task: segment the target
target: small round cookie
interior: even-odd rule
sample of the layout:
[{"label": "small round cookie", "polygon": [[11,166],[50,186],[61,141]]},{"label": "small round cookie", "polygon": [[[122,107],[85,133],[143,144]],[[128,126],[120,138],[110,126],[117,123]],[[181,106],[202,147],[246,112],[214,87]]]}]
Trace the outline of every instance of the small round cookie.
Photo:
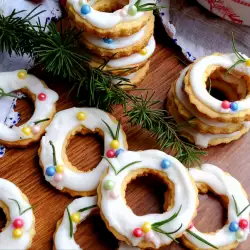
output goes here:
[{"label": "small round cookie", "polygon": [[[229,73],[225,72],[240,59],[234,54],[216,54],[202,58],[193,64],[190,69],[185,78],[185,87],[184,89],[188,96],[190,103],[192,103],[198,111],[202,113],[206,116],[212,119],[215,119],[220,122],[228,122],[237,123],[250,120],[250,67],[247,62],[238,63]],[[206,88],[206,82],[209,76],[214,72],[220,70],[224,70],[224,73],[228,75],[232,75],[239,80],[235,84],[237,85],[242,83],[244,79],[244,83],[246,94],[242,99],[232,102],[225,101],[221,101],[215,98],[210,94]],[[248,57],[244,55],[241,55],[244,60],[248,60]],[[223,80],[227,80],[226,76]]]},{"label": "small round cookie", "polygon": [[[182,235],[189,225],[196,213],[198,203],[196,187],[186,168],[175,158],[157,150],[149,150],[145,151],[137,152],[128,151],[122,152],[116,159],[108,159],[110,166],[106,171],[100,182],[98,189],[98,205],[100,209],[101,216],[106,224],[107,228],[111,231],[118,240],[124,241],[128,244],[142,248],[152,247],[153,248],[158,248],[161,246],[168,245],[174,240]],[[125,192],[127,186],[129,182],[137,177],[147,174],[151,174],[159,176],[168,186],[171,196],[169,210],[161,214],[149,214],[142,216],[135,215],[131,209],[126,205]]]},{"label": "small round cookie", "polygon": [[186,121],[181,118],[179,114],[176,106],[173,99],[174,98],[171,94],[172,91],[170,91],[166,107],[168,111],[174,118],[178,124],[185,124],[185,126],[181,126],[180,131],[183,137],[187,139],[192,143],[193,143],[201,148],[207,148],[210,146],[216,146],[222,144],[227,144],[233,141],[237,140],[249,131],[250,127],[250,122],[243,122],[244,126],[238,131],[234,132],[230,134],[218,134],[202,133],[198,130],[192,127],[190,123],[189,126]]},{"label": "small round cookie", "polygon": [[11,182],[7,180],[0,178],[0,206],[3,210],[6,216],[7,220],[6,225],[0,233],[0,250],[12,249],[25,250],[31,248],[32,240],[35,234],[35,219],[32,208],[26,196],[22,193],[20,189]]},{"label": "small round cookie", "polygon": [[93,35],[89,33],[83,33],[82,42],[92,53],[102,57],[110,58],[114,59],[128,56],[139,51],[143,51],[140,53],[144,53],[143,49],[147,46],[149,39],[152,37],[154,29],[154,16],[152,16],[146,26],[136,33],[130,36],[126,37],[122,37],[114,39],[110,38],[101,38],[97,36]]},{"label": "small round cookie", "polygon": [[[80,246],[75,242],[74,235],[77,229],[77,226],[83,222],[94,210],[98,210],[97,205],[97,196],[91,197],[84,197],[76,199],[66,208],[62,219],[58,221],[56,226],[56,230],[54,234],[54,245],[53,250],[81,250]],[[138,248],[134,248],[129,246],[125,243],[121,242],[117,250],[139,250]]]},{"label": "small round cookie", "polygon": [[[230,134],[234,132],[238,131],[244,127],[243,123],[224,123],[212,120],[207,118],[203,116],[203,114],[197,111],[192,105],[189,101],[188,97],[184,91],[183,89],[184,83],[184,79],[186,74],[190,68],[191,67],[186,67],[180,74],[180,75],[175,84],[174,98],[175,104],[177,108],[179,113],[184,119],[189,121],[190,124],[191,122],[192,127],[197,128],[200,132],[204,133],[219,134]],[[231,90],[229,94],[231,93],[235,93],[236,92],[231,89],[229,90]],[[196,119],[191,119],[195,117]]]},{"label": "small round cookie", "polygon": [[[112,71],[112,73],[116,74],[120,74],[122,73],[121,69],[125,68],[127,72],[126,76],[132,72],[136,72],[137,71],[145,65],[153,54],[155,50],[156,46],[155,40],[153,36],[152,36],[149,41],[147,46],[141,51],[137,53],[135,53],[129,56],[120,58],[114,59],[109,60],[103,70]],[[102,65],[103,63],[104,62],[97,58],[93,58],[93,60],[90,64],[94,67],[99,67],[101,63]],[[129,68],[132,70],[127,70]]]},{"label": "small round cookie", "polygon": [[[138,9],[135,5],[137,1],[135,0],[129,0],[129,5],[126,0],[124,4],[122,4],[122,1],[108,0],[101,0],[88,2],[87,0],[67,0],[66,10],[70,17],[78,28],[83,30],[88,33],[91,33],[99,37],[106,38],[114,38],[132,35],[142,29],[153,15],[152,11],[138,11]],[[155,0],[142,0],[139,6],[149,3],[155,3]]]},{"label": "small round cookie", "polygon": [[94,108],[71,108],[57,113],[47,130],[46,135],[42,138],[39,152],[40,164],[44,171],[45,179],[56,188],[73,196],[84,196],[96,194],[96,189],[99,183],[99,180],[108,166],[108,162],[104,159],[92,170],[88,172],[84,172],[80,171],[69,162],[66,152],[67,145],[73,136],[78,133],[84,134],[97,133],[103,137],[104,141],[104,154],[108,157],[115,157],[122,150],[127,149],[127,145],[126,136],[116,119],[109,114],[101,110]]},{"label": "small round cookie", "polygon": [[0,144],[9,147],[26,147],[35,142],[39,141],[44,133],[47,126],[48,126],[56,111],[56,102],[58,99],[58,94],[52,90],[47,87],[44,82],[43,82],[34,76],[29,74],[24,70],[19,70],[17,71],[0,73],[0,79],[1,77],[0,86],[0,94],[4,95],[7,94],[15,96],[15,93],[11,94],[12,91],[20,90],[26,94],[31,98],[34,103],[35,109],[33,114],[29,121],[22,125],[18,127],[14,126],[15,127],[10,128],[3,123],[0,123]]},{"label": "small round cookie", "polygon": [[142,68],[135,72],[125,76],[123,76],[131,81],[129,82],[122,81],[117,80],[113,80],[112,83],[115,84],[119,84],[120,88],[125,89],[123,90],[128,90],[133,89],[141,83],[144,79],[149,69],[150,63],[150,61],[148,61]]},{"label": "small round cookie", "polygon": [[[220,196],[224,204],[226,204],[228,211],[227,222],[222,229],[212,233],[202,233],[191,224],[190,228],[185,232],[182,238],[183,243],[190,249],[198,250],[199,249],[213,249],[226,250],[235,249],[239,243],[247,240],[249,233],[249,218],[250,208],[246,192],[238,181],[233,177],[227,173],[224,172],[216,166],[208,164],[203,164],[200,169],[190,169],[190,173],[196,182],[198,188],[201,193],[206,193],[210,191]],[[197,236],[204,240],[203,241],[197,238]]]}]

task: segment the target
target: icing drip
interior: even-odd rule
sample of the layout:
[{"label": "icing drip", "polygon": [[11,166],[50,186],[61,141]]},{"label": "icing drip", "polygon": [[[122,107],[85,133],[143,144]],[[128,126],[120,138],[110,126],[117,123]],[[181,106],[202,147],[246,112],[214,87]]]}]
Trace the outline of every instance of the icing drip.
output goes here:
[{"label": "icing drip", "polygon": [[[229,231],[229,224],[235,221],[237,222],[241,219],[245,219],[249,222],[249,215],[250,209],[248,209],[238,217],[236,213],[235,205],[233,199],[233,195],[240,211],[246,207],[249,203],[240,183],[233,177],[225,173],[220,169],[213,165],[207,164],[202,165],[200,170],[194,168],[190,169],[190,173],[196,182],[208,184],[216,194],[221,195],[227,196],[229,200],[228,209],[228,224],[223,227],[223,228],[212,234],[201,233],[194,227],[190,230],[204,239],[217,247],[221,247],[226,246],[232,244],[236,241],[240,242],[244,241],[248,238],[249,232],[249,227],[244,230],[244,235],[242,239],[237,239],[236,234]],[[200,249],[208,249],[208,246],[204,243],[198,240],[186,232],[184,235],[191,242]]]},{"label": "icing drip", "polygon": [[115,39],[114,39],[112,43],[105,43],[103,39],[89,33],[84,33],[84,38],[89,42],[94,45],[102,48],[111,50],[123,48],[130,46],[136,43],[142,39],[144,37],[145,33],[145,28],[147,27],[144,27],[138,32],[130,36],[126,37],[122,37]]},{"label": "icing drip", "polygon": [[138,64],[144,62],[150,58],[154,52],[156,45],[154,37],[152,36],[149,41],[148,45],[146,46],[147,54],[145,55],[139,54],[141,53],[136,53],[126,57],[115,59],[110,60],[107,64],[110,67],[115,68],[119,68],[131,65]]}]

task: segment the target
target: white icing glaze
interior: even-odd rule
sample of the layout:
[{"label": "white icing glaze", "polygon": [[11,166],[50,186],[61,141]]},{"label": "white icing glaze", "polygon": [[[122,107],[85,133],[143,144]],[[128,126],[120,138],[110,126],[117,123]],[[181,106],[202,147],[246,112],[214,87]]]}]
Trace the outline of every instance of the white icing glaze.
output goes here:
[{"label": "white icing glaze", "polygon": [[140,31],[130,36],[126,37],[122,37],[114,39],[112,43],[105,43],[103,39],[97,36],[93,35],[89,33],[84,33],[84,37],[87,41],[96,46],[106,49],[111,50],[124,48],[132,45],[136,43],[142,39],[144,37],[145,33],[146,27],[143,27]]},{"label": "white icing glaze", "polygon": [[[13,199],[17,200],[21,208],[21,211],[23,211],[31,207],[31,206],[27,200],[25,200],[23,195],[19,188],[12,183],[4,179],[0,178],[0,200],[9,208],[10,220],[8,225],[0,234],[0,250],[7,250],[12,249],[24,250],[28,248],[32,240],[34,232],[34,219],[33,210],[31,209],[27,211],[21,215],[19,213],[18,205],[13,201],[9,199]],[[12,238],[13,228],[12,222],[18,218],[23,219],[24,225],[22,228],[23,235],[19,238]]]},{"label": "white icing glaze", "polygon": [[[224,109],[221,107],[222,101],[219,100],[210,95],[206,89],[206,85],[204,83],[204,77],[206,69],[211,66],[220,66],[226,69],[230,68],[237,60],[238,62],[238,57],[234,54],[227,54],[223,55],[213,55],[205,57],[199,60],[193,67],[190,73],[190,82],[193,92],[198,99],[203,103],[215,111],[221,113],[236,113],[243,110],[250,109],[250,95],[243,99],[237,102],[238,106],[238,110],[236,112],[229,109]],[[235,70],[236,70],[250,76],[250,68],[244,63],[236,65]],[[246,59],[249,58],[245,55],[241,55]]]},{"label": "white icing glaze", "polygon": [[[64,143],[67,135],[73,130],[81,125],[94,132],[98,128],[102,130],[104,134],[104,156],[110,148],[110,144],[113,140],[113,139],[107,127],[102,120],[104,120],[111,128],[114,134],[117,128],[117,122],[112,120],[110,116],[105,112],[95,108],[71,108],[57,113],[48,128],[46,133],[41,142],[41,149],[40,158],[41,162],[44,167],[44,172],[46,180],[52,185],[61,191],[64,188],[76,191],[92,191],[96,189],[99,183],[99,180],[108,165],[107,161],[104,158],[92,171],[86,172],[76,171],[71,168],[64,162],[63,153]],[[57,165],[62,165],[64,168],[63,179],[59,182],[55,182],[54,177],[46,176],[46,168],[53,165],[53,159],[52,148],[48,141],[52,141],[55,147],[57,161]],[[124,133],[121,128],[118,140],[122,149],[126,148],[126,138],[124,137]],[[87,115],[85,121],[78,121],[77,116],[78,112],[83,112]]]},{"label": "white icing glaze", "polygon": [[[75,242],[74,235],[71,239],[70,234],[70,224],[67,209],[65,209],[64,215],[62,219],[61,223],[57,230],[55,234],[54,241],[54,245],[56,250],[81,250],[80,246]],[[92,196],[94,197],[86,197],[75,199],[68,207],[68,208],[70,215],[71,215],[77,212],[81,209],[92,206],[97,204],[97,200],[96,196]],[[83,212],[80,212],[80,219],[81,217],[80,223],[84,221],[87,217],[95,208],[91,208]],[[77,228],[77,224],[73,222],[73,234],[76,232]]]},{"label": "white icing glaze", "polygon": [[[81,12],[81,5],[79,4],[79,0],[68,0],[70,4],[74,7],[75,11],[80,14],[82,18],[86,20],[94,26],[98,28],[105,29],[113,28],[114,27],[118,24],[122,22],[128,22],[136,20],[140,18],[144,15],[144,12],[137,12],[135,16],[131,16],[128,14],[128,10],[129,6],[134,4],[137,0],[130,0],[128,5],[124,6],[123,8],[112,13],[103,12],[95,10],[91,6],[91,10],[89,14],[83,15]],[[142,0],[140,5],[147,3],[155,3],[155,0]],[[82,0],[83,4],[87,4],[87,0]],[[126,13],[125,15],[122,13]]]},{"label": "white icing glaze", "polygon": [[154,52],[156,45],[154,37],[152,36],[149,41],[148,45],[145,47],[147,51],[147,55],[143,55],[139,53],[135,53],[129,56],[111,60],[106,64],[110,67],[115,68],[119,68],[131,65],[138,64],[144,62],[150,58]]},{"label": "white icing glaze", "polygon": [[40,80],[34,76],[28,74],[25,79],[21,79],[17,76],[19,71],[15,71],[11,72],[4,72],[0,73],[0,87],[7,93],[18,90],[22,88],[27,88],[32,93],[37,96],[41,93],[46,94],[47,98],[43,101],[39,101],[37,97],[34,104],[35,108],[34,113],[30,119],[24,124],[18,127],[15,126],[11,128],[7,127],[4,123],[0,123],[0,139],[4,141],[8,141],[10,142],[17,141],[29,138],[32,138],[32,134],[28,136],[23,133],[22,130],[24,127],[31,126],[36,121],[48,118],[53,110],[55,102],[58,100],[58,94],[52,90],[44,87],[44,86]]},{"label": "white icing glaze", "polygon": [[[221,247],[229,245],[233,243],[238,240],[240,242],[246,240],[249,234],[249,227],[243,231],[245,232],[243,239],[237,239],[235,233],[229,231],[229,224],[234,221],[239,222],[240,219],[245,219],[249,222],[249,214],[250,210],[249,208],[239,217],[237,216],[234,202],[232,197],[234,196],[238,206],[240,212],[249,204],[243,189],[240,183],[233,177],[225,173],[220,169],[213,165],[207,164],[201,165],[201,170],[195,169],[190,169],[190,173],[197,183],[198,182],[205,183],[212,188],[216,194],[221,195],[227,196],[229,200],[228,209],[228,219],[229,223],[224,226],[224,227],[213,234],[202,233],[194,227],[190,230],[204,239],[217,247]],[[193,244],[200,249],[210,249],[206,244],[198,240],[191,235],[185,231],[185,237]]]},{"label": "white icing glaze", "polygon": [[[172,221],[159,227],[164,231],[169,232],[176,230],[182,224],[181,228],[177,233],[170,235],[174,238],[178,235],[186,230],[195,213],[197,205],[197,192],[191,180],[187,170],[177,159],[158,150],[149,150],[138,152],[125,151],[116,158],[110,160],[117,172],[126,165],[136,161],[142,161],[139,163],[133,164],[116,175],[113,169],[110,167],[108,173],[101,182],[101,198],[100,205],[102,213],[109,225],[115,229],[119,233],[129,239],[129,240],[133,246],[138,246],[141,242],[145,240],[144,237],[137,238],[133,236],[133,230],[136,228],[141,228],[145,222],[153,223],[165,220],[170,217],[182,207],[178,216]],[[121,187],[124,180],[129,174],[136,170],[140,170],[141,169],[152,169],[164,172],[174,184],[174,191],[175,195],[174,200],[174,206],[168,211],[161,214],[149,214],[142,216],[135,215],[131,209],[126,205],[126,201],[123,196],[124,191]],[[169,244],[173,241],[169,237],[151,230],[152,235],[151,240],[157,249],[161,245]],[[110,180],[116,183],[113,190],[108,191],[104,189],[105,182]],[[166,159],[171,163],[170,168],[163,170],[161,167],[161,162]],[[116,195],[116,199],[110,198],[111,192]]]}]

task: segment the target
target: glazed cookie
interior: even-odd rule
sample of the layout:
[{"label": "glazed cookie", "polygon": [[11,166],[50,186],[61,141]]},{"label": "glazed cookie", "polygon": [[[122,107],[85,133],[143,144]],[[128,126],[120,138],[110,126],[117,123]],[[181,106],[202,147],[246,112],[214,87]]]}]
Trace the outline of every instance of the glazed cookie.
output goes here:
[{"label": "glazed cookie", "polygon": [[[101,215],[107,227],[115,236],[119,240],[124,241],[128,244],[142,248],[152,247],[153,248],[158,248],[161,246],[168,245],[175,239],[181,236],[188,227],[191,221],[196,214],[197,204],[198,206],[197,191],[194,182],[190,177],[186,168],[175,158],[157,150],[148,150],[139,152],[123,151],[116,159],[106,159],[110,165],[100,182],[98,189],[98,203]],[[162,214],[150,214],[142,216],[135,215],[131,209],[126,205],[125,192],[127,186],[129,182],[139,176],[142,176],[149,173],[159,176],[168,186],[170,190],[171,198],[169,209]]]},{"label": "glazed cookie", "polygon": [[[184,89],[188,96],[190,102],[198,111],[211,119],[214,119],[220,122],[228,122],[237,123],[250,120],[250,91],[249,93],[250,85],[250,67],[248,63],[248,57],[244,55],[241,55],[247,62],[238,63],[230,72],[225,72],[240,59],[234,54],[216,54],[214,55],[208,56],[201,59],[194,63],[191,67],[185,78],[185,85]],[[239,100],[232,102],[226,101],[221,101],[213,97],[206,88],[206,82],[209,76],[216,71],[222,71],[225,75],[230,75],[234,76],[234,79],[239,79],[234,83],[237,85],[244,83],[246,95]],[[227,81],[227,76],[223,79]]]},{"label": "glazed cookie", "polygon": [[210,146],[215,146],[221,144],[227,144],[238,139],[248,132],[250,127],[250,122],[244,122],[244,126],[239,130],[235,132],[228,134],[220,134],[202,133],[198,130],[192,127],[191,124],[182,119],[178,112],[177,108],[174,102],[174,98],[172,94],[173,91],[170,91],[169,93],[167,102],[166,107],[171,116],[173,116],[177,123],[181,125],[182,124],[181,128],[180,126],[180,131],[183,137],[187,138],[189,141],[202,148],[207,148]]},{"label": "glazed cookie", "polygon": [[[138,11],[142,9],[135,6],[137,0],[129,0],[129,5],[126,1],[104,0],[96,0],[88,2],[87,0],[68,0],[67,2],[66,9],[70,17],[78,28],[82,29],[86,32],[104,38],[114,38],[132,35],[142,29],[153,15],[152,11]],[[140,0],[140,6],[149,3],[155,3],[155,0]]]},{"label": "glazed cookie", "polygon": [[[216,166],[208,164],[203,164],[200,169],[190,169],[190,174],[195,180],[198,188],[201,193],[206,193],[211,191],[217,195],[223,200],[223,204],[227,204],[228,214],[228,221],[223,227],[223,228],[213,233],[202,233],[192,225],[190,227],[184,234],[182,238],[183,243],[190,249],[198,250],[203,249],[213,249],[226,250],[235,249],[240,242],[247,240],[249,233],[249,204],[246,192],[238,181],[229,174],[224,172]],[[199,237],[204,240],[198,239]]]},{"label": "glazed cookie", "polygon": [[[178,110],[178,112],[182,117],[185,120],[189,121],[191,124],[191,126],[197,128],[201,133],[220,134],[230,134],[243,129],[244,123],[224,123],[212,120],[207,118],[201,113],[196,110],[189,101],[188,97],[183,89],[184,83],[184,78],[190,67],[186,67],[181,73],[175,84],[174,97],[175,104]],[[223,91],[229,91],[228,95],[234,95],[236,91],[226,85],[227,90],[224,89],[225,84],[217,85],[218,88]]]},{"label": "glazed cookie", "polygon": [[67,192],[73,196],[85,196],[95,194],[100,178],[108,166],[108,162],[104,159],[92,170],[88,172],[84,172],[80,171],[69,162],[66,152],[67,145],[72,137],[77,133],[85,134],[92,133],[98,133],[104,138],[104,154],[108,157],[115,157],[122,150],[127,149],[127,145],[126,136],[120,127],[120,123],[117,122],[115,118],[101,110],[93,108],[72,108],[70,109],[64,110],[56,114],[55,117],[50,125],[47,129],[47,132],[41,141],[41,146],[39,151],[40,161],[40,165],[42,166],[46,180],[52,185],[63,192]]},{"label": "glazed cookie", "polygon": [[114,39],[108,38],[101,38],[97,36],[93,35],[89,33],[83,33],[83,38],[81,40],[84,44],[92,53],[102,57],[110,58],[114,59],[122,57],[125,57],[138,52],[139,50],[143,55],[145,48],[153,34],[154,28],[154,16],[152,16],[146,26],[136,33],[130,36],[126,37],[122,37]]},{"label": "glazed cookie", "polygon": [[[145,65],[153,54],[155,50],[156,46],[155,40],[153,36],[150,39],[148,44],[141,52],[135,53],[129,56],[115,59],[112,59],[108,61],[104,70],[112,71],[114,73],[121,73],[121,69],[123,68],[128,69],[128,68],[132,69],[126,74],[137,71]],[[97,58],[93,58],[93,60],[90,64],[94,67],[99,67],[101,63],[102,65],[104,61],[101,61]]]},{"label": "glazed cookie", "polygon": [[14,96],[15,94],[11,94],[12,91],[20,90],[26,94],[31,98],[34,103],[35,109],[33,116],[24,124],[18,127],[14,126],[15,127],[10,128],[2,123],[0,123],[0,143],[8,147],[26,147],[35,142],[39,141],[44,133],[47,126],[48,126],[56,111],[56,102],[58,99],[57,93],[48,88],[45,83],[40,80],[34,76],[29,74],[24,70],[18,70],[20,71],[6,72],[0,73],[0,96],[7,93]]},{"label": "glazed cookie", "polygon": [[149,69],[150,62],[148,61],[142,68],[135,72],[125,76],[123,76],[131,81],[129,83],[124,81],[114,80],[111,82],[114,84],[119,84],[120,87],[126,90],[129,90],[134,88],[141,83],[144,79]]},{"label": "glazed cookie", "polygon": [[7,220],[6,226],[4,227],[0,233],[0,249],[3,250],[12,249],[21,250],[25,250],[31,248],[32,240],[35,234],[35,219],[32,208],[26,196],[21,192],[19,188],[12,183],[4,179],[0,179],[0,208],[2,208],[6,216]]}]

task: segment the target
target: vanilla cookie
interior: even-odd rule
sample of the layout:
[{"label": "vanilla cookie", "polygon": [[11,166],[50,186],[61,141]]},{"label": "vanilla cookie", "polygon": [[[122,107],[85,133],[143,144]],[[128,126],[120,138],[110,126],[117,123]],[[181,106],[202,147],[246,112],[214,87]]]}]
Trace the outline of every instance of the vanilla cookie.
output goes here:
[{"label": "vanilla cookie", "polygon": [[249,233],[249,216],[250,208],[247,195],[239,181],[238,181],[229,174],[224,172],[216,166],[208,164],[203,164],[199,170],[194,168],[189,170],[191,175],[194,179],[198,188],[201,193],[206,193],[211,190],[216,195],[220,197],[227,208],[227,221],[223,228],[212,233],[201,233],[192,223],[188,230],[183,234],[182,240],[186,247],[190,249],[199,250],[203,249],[210,250],[214,249],[227,250],[235,249],[239,243],[247,240]]},{"label": "vanilla cookie", "polygon": [[34,113],[30,119],[24,124],[18,127],[16,126],[10,128],[3,123],[0,123],[0,143],[8,147],[26,147],[40,140],[56,111],[56,102],[58,99],[58,94],[52,90],[47,87],[44,82],[43,82],[34,76],[29,74],[24,70],[19,70],[17,71],[0,73],[0,96],[7,94],[11,96],[15,97],[15,93],[10,93],[14,91],[20,90],[29,96],[33,102],[35,107]]},{"label": "vanilla cookie", "polygon": [[85,196],[95,194],[100,178],[108,166],[107,160],[103,159],[92,171],[84,172],[80,171],[69,162],[66,152],[67,145],[73,136],[78,133],[84,134],[97,133],[103,137],[104,141],[104,153],[108,158],[116,157],[122,150],[127,149],[126,135],[121,128],[120,125],[113,116],[101,110],[94,108],[71,108],[66,110],[61,111],[56,114],[45,135],[42,139],[39,152],[40,160],[40,164],[44,171],[45,179],[56,188],[64,192],[67,192],[73,196]]},{"label": "vanilla cookie", "polygon": [[[148,248],[146,247],[158,248],[161,246],[168,245],[174,240],[182,235],[188,227],[191,221],[196,214],[197,204],[198,206],[197,191],[195,185],[187,170],[177,159],[158,150],[148,150],[139,152],[123,151],[116,159],[106,159],[109,163],[110,167],[106,171],[101,180],[98,189],[98,205],[100,209],[101,216],[106,224],[107,228],[113,233],[116,238],[127,243],[127,244],[141,248]],[[139,176],[147,175],[152,174],[160,177],[168,186],[171,196],[170,205],[167,211],[162,214],[149,214],[142,216],[135,215],[131,209],[126,205],[125,194],[126,188],[130,181]]]},{"label": "vanilla cookie", "polygon": [[22,193],[20,189],[11,182],[0,178],[0,208],[2,208],[6,216],[7,222],[5,226],[0,233],[0,250],[14,250],[12,249],[21,250],[25,250],[30,248],[32,243],[33,238],[35,234],[35,219],[32,208],[26,196]]},{"label": "vanilla cookie", "polygon": [[81,40],[84,45],[94,54],[103,57],[115,59],[118,58],[129,56],[132,54],[139,52],[142,54],[146,53],[145,48],[153,34],[154,28],[154,16],[152,16],[146,26],[136,33],[130,36],[124,37],[120,37],[115,39],[109,38],[101,38],[97,36],[90,33],[83,33],[83,36]]},{"label": "vanilla cookie", "polygon": [[[153,11],[139,11],[137,7],[134,4],[138,1],[134,0],[129,0],[129,4],[126,3],[122,4],[122,1],[106,0],[90,1],[89,4],[87,0],[68,0],[66,6],[66,10],[73,21],[78,28],[83,30],[88,33],[104,38],[114,38],[132,35],[142,29],[153,15]],[[140,6],[147,3],[155,3],[155,0],[143,0],[140,2]]]},{"label": "vanilla cookie", "polygon": [[[247,62],[242,62],[237,64],[228,72],[226,71],[240,59],[234,54],[216,54],[209,56],[203,57],[192,65],[185,78],[185,84],[184,89],[188,97],[190,102],[198,111],[211,119],[214,119],[220,122],[238,123],[244,121],[250,121],[250,64],[248,63],[247,56],[240,54]],[[235,86],[241,85],[241,88],[236,88],[238,89],[245,88],[245,94],[241,99],[231,102],[227,100],[222,101],[210,95],[206,87],[206,82],[209,76],[215,72],[223,70],[225,76],[223,80],[225,81],[229,81],[229,84],[232,84],[231,79],[226,77],[232,75],[236,79]]]}]

